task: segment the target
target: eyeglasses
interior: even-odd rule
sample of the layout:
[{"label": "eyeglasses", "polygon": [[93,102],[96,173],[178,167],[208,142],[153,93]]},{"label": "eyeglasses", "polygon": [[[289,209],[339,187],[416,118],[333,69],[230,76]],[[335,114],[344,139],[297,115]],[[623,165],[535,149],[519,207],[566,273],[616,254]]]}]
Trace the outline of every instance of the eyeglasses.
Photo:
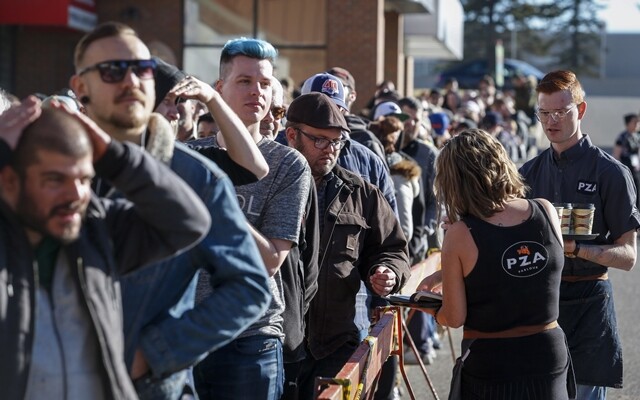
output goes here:
[{"label": "eyeglasses", "polygon": [[315,148],[323,150],[331,146],[335,150],[339,150],[343,148],[346,144],[346,139],[340,139],[333,141],[323,138],[319,138],[309,134],[298,128],[294,129],[314,142]]},{"label": "eyeglasses", "polygon": [[274,119],[277,120],[281,119],[285,116],[286,108],[285,106],[271,106],[271,112],[273,116]]},{"label": "eyeglasses", "polygon": [[85,68],[79,71],[77,75],[82,75],[93,70],[97,70],[99,72],[101,80],[106,83],[119,83],[124,79],[129,68],[141,79],[145,80],[154,78],[154,72],[157,66],[156,60],[151,59],[145,60],[112,60],[99,63]]},{"label": "eyeglasses", "polygon": [[570,107],[565,109],[553,111],[544,111],[539,109],[535,114],[538,120],[542,122],[547,122],[550,117],[556,122],[564,120],[568,114],[572,111],[573,107],[578,105],[574,104]]}]

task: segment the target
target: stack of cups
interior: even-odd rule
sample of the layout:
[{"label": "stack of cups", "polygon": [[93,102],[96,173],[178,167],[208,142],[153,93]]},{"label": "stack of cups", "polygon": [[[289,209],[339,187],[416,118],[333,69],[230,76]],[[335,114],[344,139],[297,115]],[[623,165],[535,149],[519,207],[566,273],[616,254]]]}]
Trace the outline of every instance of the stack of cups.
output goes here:
[{"label": "stack of cups", "polygon": [[561,230],[563,235],[571,234],[582,235],[588,235],[592,233],[592,229],[595,207],[593,203],[553,203],[561,223]]},{"label": "stack of cups", "polygon": [[553,204],[557,211],[561,224],[561,234],[568,234],[572,233],[572,203],[555,203]]},{"label": "stack of cups", "polygon": [[588,235],[592,233],[592,228],[595,209],[594,204],[590,203],[581,203],[583,204],[574,203],[571,215],[572,225],[572,233],[579,235]]}]

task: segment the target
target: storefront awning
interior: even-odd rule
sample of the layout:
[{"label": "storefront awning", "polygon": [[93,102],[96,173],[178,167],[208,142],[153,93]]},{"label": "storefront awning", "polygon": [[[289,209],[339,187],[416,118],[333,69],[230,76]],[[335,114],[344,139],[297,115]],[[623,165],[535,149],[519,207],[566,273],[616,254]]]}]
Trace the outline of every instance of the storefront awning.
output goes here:
[{"label": "storefront awning", "polygon": [[94,0],[5,0],[0,2],[0,24],[11,25],[29,25],[59,27],[65,27],[82,31],[89,31],[96,26],[97,20]]}]

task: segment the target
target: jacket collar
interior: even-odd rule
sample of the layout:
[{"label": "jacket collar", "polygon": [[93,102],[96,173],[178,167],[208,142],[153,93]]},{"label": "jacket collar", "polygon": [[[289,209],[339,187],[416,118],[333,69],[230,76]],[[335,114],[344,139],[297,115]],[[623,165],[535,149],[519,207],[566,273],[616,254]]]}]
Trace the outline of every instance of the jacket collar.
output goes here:
[{"label": "jacket collar", "polygon": [[156,113],[152,113],[149,120],[144,146],[147,151],[156,159],[168,165],[171,161],[173,154],[175,137],[170,123],[160,114]]}]

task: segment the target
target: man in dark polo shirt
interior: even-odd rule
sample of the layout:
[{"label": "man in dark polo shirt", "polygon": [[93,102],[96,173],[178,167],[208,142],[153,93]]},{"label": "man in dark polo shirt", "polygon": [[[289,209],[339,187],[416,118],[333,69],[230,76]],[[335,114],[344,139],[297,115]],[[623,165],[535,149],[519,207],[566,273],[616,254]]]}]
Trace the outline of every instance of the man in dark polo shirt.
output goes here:
[{"label": "man in dark polo shirt", "polygon": [[622,359],[620,341],[618,337],[611,285],[607,277],[608,267],[628,271],[634,266],[637,254],[636,231],[640,225],[640,216],[636,207],[636,190],[630,171],[611,156],[592,144],[590,138],[581,132],[581,123],[587,109],[582,86],[572,71],[555,71],[546,75],[537,86],[538,104],[537,116],[552,146],[521,167],[521,171],[531,189],[529,197],[542,197],[557,203],[594,203],[595,209],[592,232],[599,234],[594,240],[564,240],[566,258],[561,286],[560,316],[558,320],[567,336],[578,385],[578,399],[606,399],[606,387],[622,388]]}]

